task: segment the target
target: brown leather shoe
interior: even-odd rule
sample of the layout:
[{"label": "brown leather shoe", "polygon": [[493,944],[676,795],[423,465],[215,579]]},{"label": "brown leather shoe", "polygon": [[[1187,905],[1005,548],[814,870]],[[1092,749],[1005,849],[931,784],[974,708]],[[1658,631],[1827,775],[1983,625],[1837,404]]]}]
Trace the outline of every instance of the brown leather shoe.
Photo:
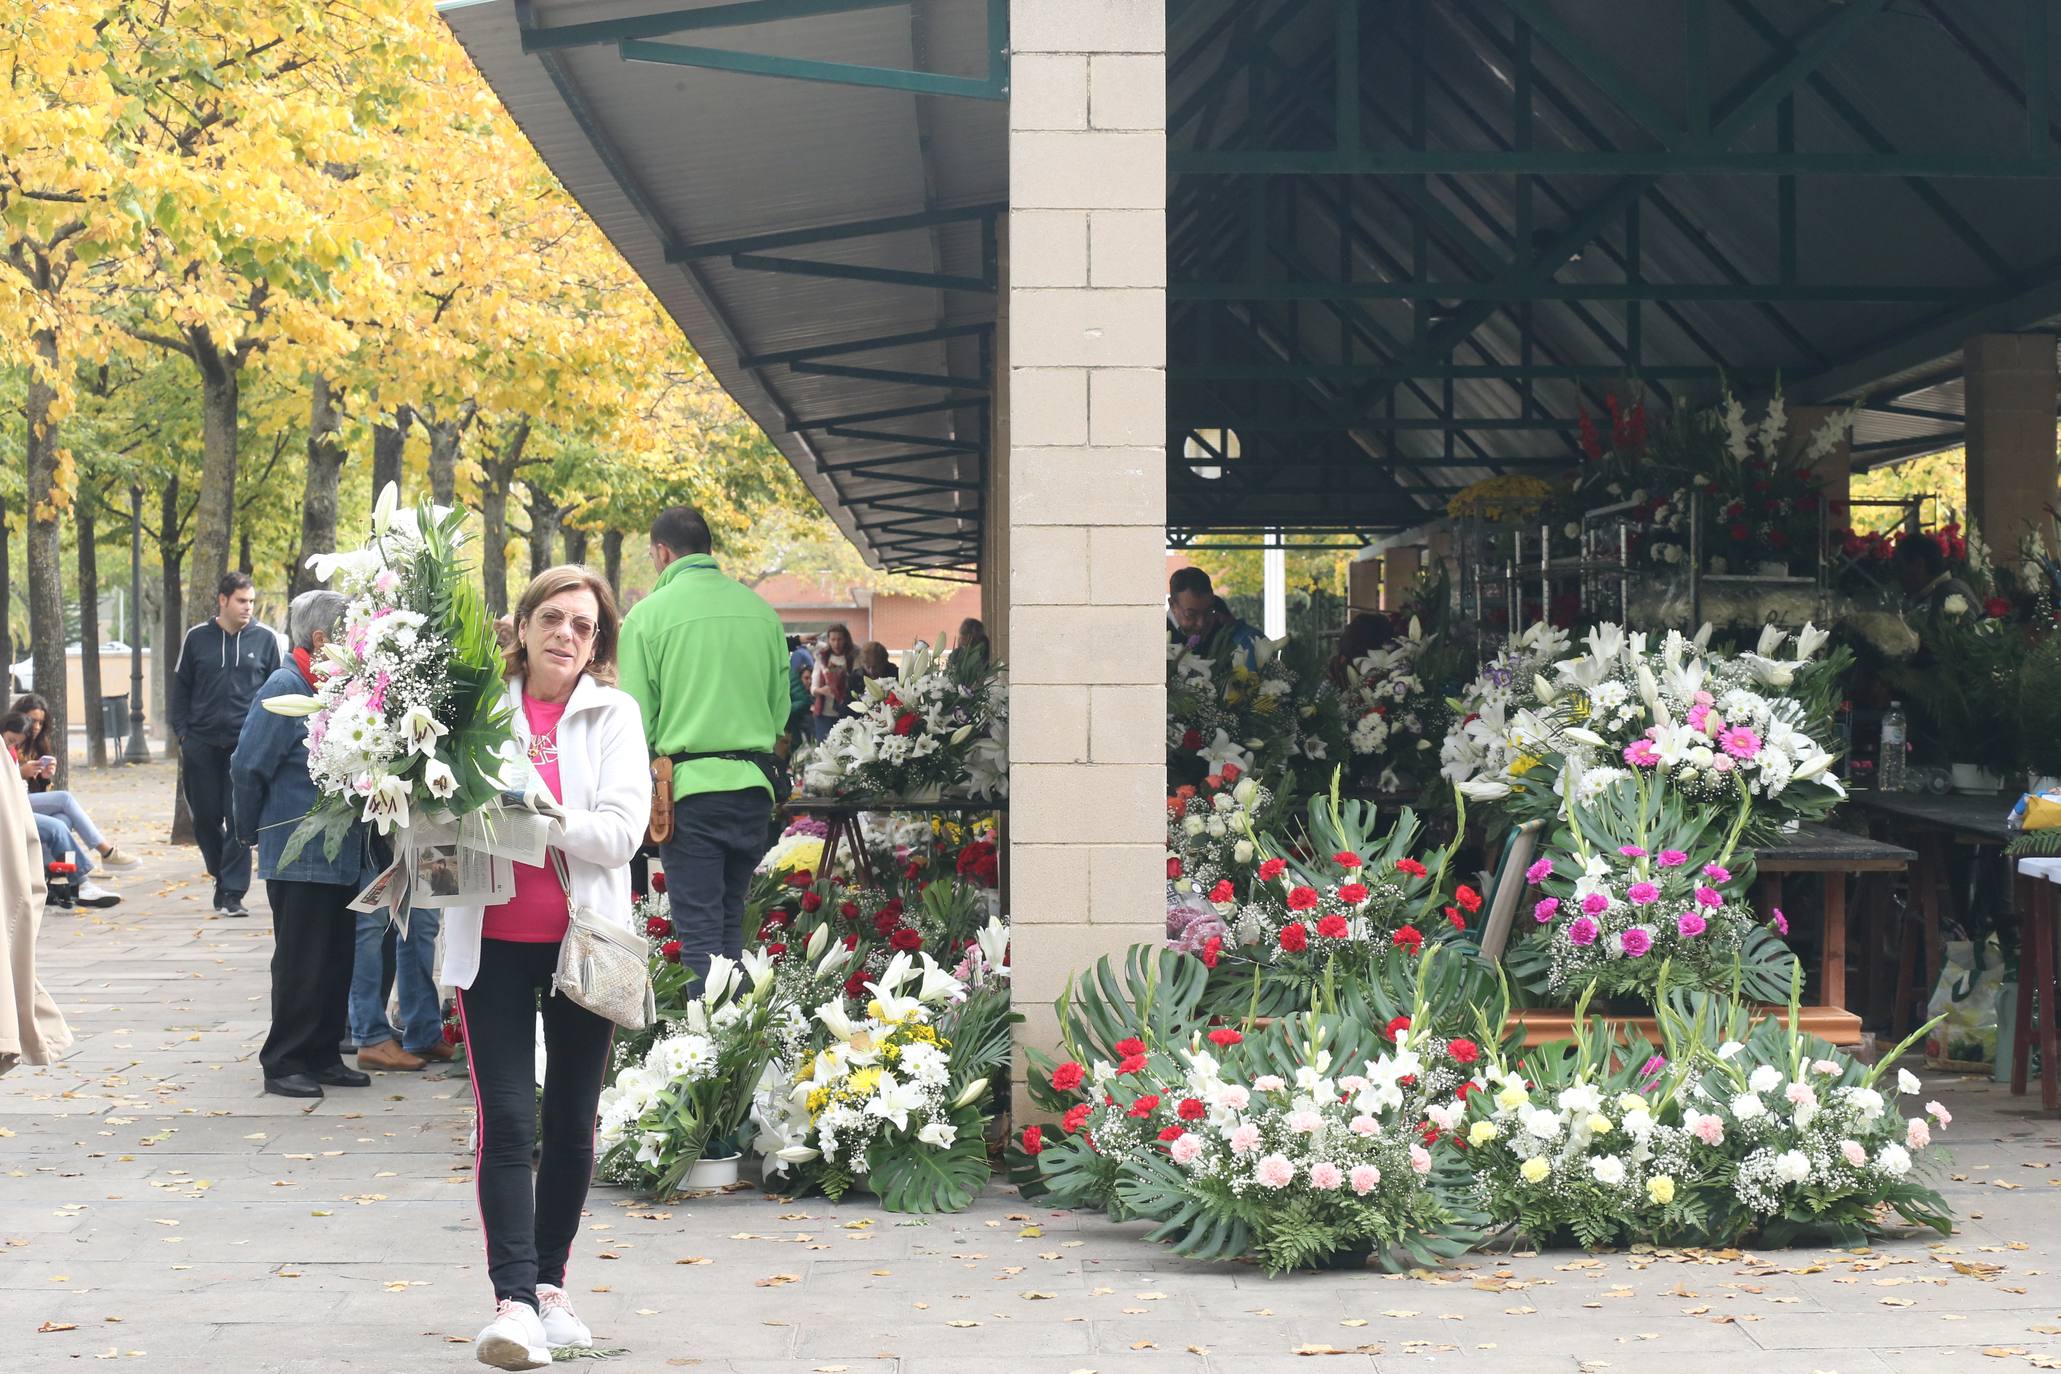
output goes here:
[{"label": "brown leather shoe", "polygon": [[452,1062],[456,1057],[457,1051],[451,1044],[439,1040],[421,1050],[407,1052],[416,1055],[427,1061],[442,1062]]},{"label": "brown leather shoe", "polygon": [[360,1047],[357,1057],[358,1066],[364,1070],[409,1071],[421,1070],[425,1065],[425,1060],[404,1050],[396,1040],[386,1039],[373,1045]]}]

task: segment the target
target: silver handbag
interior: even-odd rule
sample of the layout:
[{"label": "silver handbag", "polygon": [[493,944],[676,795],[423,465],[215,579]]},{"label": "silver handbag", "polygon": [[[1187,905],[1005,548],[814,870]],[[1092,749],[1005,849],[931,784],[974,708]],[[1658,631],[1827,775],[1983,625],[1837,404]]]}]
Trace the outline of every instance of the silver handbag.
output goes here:
[{"label": "silver handbag", "polygon": [[553,978],[552,991],[629,1031],[641,1031],[657,1021],[655,994],[650,976],[648,943],[642,935],[574,900],[563,854],[554,848],[549,856],[567,897],[569,919]]}]

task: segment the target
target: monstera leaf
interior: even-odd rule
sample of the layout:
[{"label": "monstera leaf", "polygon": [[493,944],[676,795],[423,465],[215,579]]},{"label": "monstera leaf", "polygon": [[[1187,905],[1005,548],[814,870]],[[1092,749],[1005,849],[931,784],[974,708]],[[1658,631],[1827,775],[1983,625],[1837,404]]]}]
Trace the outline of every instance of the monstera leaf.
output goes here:
[{"label": "monstera leaf", "polygon": [[981,1112],[971,1105],[953,1112],[949,1118],[958,1131],[952,1146],[940,1149],[907,1138],[878,1142],[868,1154],[869,1170],[864,1183],[887,1211],[922,1214],[962,1211],[972,1203],[990,1179]]}]

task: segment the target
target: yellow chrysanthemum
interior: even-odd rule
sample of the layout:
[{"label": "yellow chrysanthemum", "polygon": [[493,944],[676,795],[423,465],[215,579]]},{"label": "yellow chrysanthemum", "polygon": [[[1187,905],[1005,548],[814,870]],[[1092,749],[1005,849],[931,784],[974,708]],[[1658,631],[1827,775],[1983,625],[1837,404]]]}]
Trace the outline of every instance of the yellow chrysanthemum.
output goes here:
[{"label": "yellow chrysanthemum", "polygon": [[853,1072],[848,1081],[847,1087],[851,1096],[861,1098],[870,1097],[877,1091],[883,1071],[877,1066],[866,1066]]},{"label": "yellow chrysanthemum", "polygon": [[1513,759],[1507,770],[1512,777],[1520,777],[1537,767],[1542,761],[1539,757],[1523,754]]},{"label": "yellow chrysanthemum", "polygon": [[1526,1182],[1535,1184],[1544,1180],[1550,1172],[1550,1165],[1544,1157],[1535,1157],[1526,1161],[1520,1168],[1520,1173]]}]

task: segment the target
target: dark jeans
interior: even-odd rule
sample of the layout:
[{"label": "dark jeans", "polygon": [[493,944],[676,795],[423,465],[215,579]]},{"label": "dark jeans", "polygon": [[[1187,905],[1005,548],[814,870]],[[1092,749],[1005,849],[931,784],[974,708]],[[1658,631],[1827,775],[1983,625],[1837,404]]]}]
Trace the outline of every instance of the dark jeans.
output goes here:
[{"label": "dark jeans", "polygon": [[[571,1242],[576,1236],[593,1168],[597,1107],[614,1027],[608,1020],[548,991],[559,954],[559,943],[527,943],[482,939],[479,968],[471,986],[457,996],[479,1119],[475,1178],[489,1270],[497,1301],[513,1299],[537,1306],[536,1285],[563,1286]],[[530,1155],[537,1136],[536,1021],[541,993],[546,1054],[540,1157],[533,1181]]]},{"label": "dark jeans", "polygon": [[742,952],[742,923],[747,893],[756,865],[766,852],[771,799],[765,789],[751,788],[746,790],[692,794],[676,799],[674,833],[661,849],[672,918],[682,947],[682,964],[703,979],[712,956],[720,952],[735,960]]},{"label": "dark jeans", "polygon": [[251,848],[237,842],[233,813],[233,796],[229,771],[234,745],[219,745],[188,735],[181,743],[181,760],[186,798],[207,872],[215,879],[215,902],[242,898],[248,891],[251,879]]},{"label": "dark jeans", "polygon": [[348,906],[357,890],[348,885],[274,880],[266,882],[276,941],[271,963],[271,1027],[259,1057],[266,1078],[322,1071],[342,1064],[339,1046],[345,1035],[357,916]]}]

